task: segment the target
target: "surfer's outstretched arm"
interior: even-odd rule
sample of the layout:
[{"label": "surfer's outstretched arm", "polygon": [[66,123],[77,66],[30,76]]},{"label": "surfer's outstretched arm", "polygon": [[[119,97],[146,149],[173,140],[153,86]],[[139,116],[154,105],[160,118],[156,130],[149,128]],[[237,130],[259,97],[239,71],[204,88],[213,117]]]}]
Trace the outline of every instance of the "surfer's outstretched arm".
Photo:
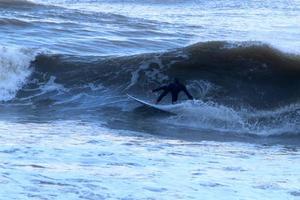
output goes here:
[{"label": "surfer's outstretched arm", "polygon": [[162,86],[162,87],[157,88],[151,91],[153,92],[157,92],[161,90],[166,90],[168,88],[166,86]]},{"label": "surfer's outstretched arm", "polygon": [[185,86],[183,89],[184,92],[190,100],[193,100],[194,99],[192,95],[190,94],[186,88]]},{"label": "surfer's outstretched arm", "polygon": [[157,103],[159,103],[163,98],[164,97],[168,94],[168,91],[165,90],[158,98],[156,102]]}]

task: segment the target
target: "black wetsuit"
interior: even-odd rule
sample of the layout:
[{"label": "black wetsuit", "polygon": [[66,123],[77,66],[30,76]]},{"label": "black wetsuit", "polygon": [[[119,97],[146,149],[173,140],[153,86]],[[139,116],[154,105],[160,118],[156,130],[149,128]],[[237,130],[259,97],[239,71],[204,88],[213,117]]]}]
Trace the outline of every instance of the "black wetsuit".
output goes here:
[{"label": "black wetsuit", "polygon": [[191,94],[189,93],[184,85],[178,82],[175,82],[168,85],[164,86],[163,86],[153,90],[153,92],[157,92],[161,90],[164,90],[158,98],[156,102],[157,103],[159,103],[162,99],[165,96],[170,92],[172,95],[172,103],[174,103],[176,102],[178,98],[178,94],[182,91],[186,94],[188,98],[192,100],[193,98]]}]

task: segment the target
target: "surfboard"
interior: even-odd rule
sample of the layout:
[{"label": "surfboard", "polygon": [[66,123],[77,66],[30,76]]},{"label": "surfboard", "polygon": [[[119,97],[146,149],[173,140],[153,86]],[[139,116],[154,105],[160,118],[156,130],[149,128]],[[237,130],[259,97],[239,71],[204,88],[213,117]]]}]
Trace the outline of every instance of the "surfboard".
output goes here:
[{"label": "surfboard", "polygon": [[165,105],[159,105],[153,104],[137,98],[131,95],[127,94],[127,95],[130,99],[134,100],[139,103],[147,107],[158,110],[164,112],[165,112],[172,114],[176,114],[173,112],[169,109],[167,109],[167,105],[163,106]]}]

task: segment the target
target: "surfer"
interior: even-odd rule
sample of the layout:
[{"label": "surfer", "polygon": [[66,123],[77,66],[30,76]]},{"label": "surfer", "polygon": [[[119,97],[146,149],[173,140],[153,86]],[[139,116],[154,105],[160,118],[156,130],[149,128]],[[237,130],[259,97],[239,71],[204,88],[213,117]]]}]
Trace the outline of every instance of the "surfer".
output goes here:
[{"label": "surfer", "polygon": [[181,83],[180,82],[177,78],[175,78],[173,83],[171,83],[167,85],[160,87],[156,89],[152,90],[152,92],[157,92],[163,90],[163,91],[160,95],[156,101],[156,105],[157,104],[170,92],[172,95],[172,103],[174,103],[176,102],[178,98],[178,94],[182,91],[185,93],[190,100],[193,100],[193,98],[191,94],[187,91],[186,86]]}]

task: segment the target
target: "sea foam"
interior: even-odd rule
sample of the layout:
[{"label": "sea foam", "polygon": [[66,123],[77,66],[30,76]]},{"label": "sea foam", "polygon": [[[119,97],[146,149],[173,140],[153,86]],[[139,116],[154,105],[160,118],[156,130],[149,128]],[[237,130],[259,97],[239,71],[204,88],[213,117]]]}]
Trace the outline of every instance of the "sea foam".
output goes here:
[{"label": "sea foam", "polygon": [[27,79],[30,75],[32,71],[30,67],[30,63],[34,60],[36,54],[32,50],[26,49],[10,48],[4,47],[0,47],[0,101],[6,101],[10,100],[14,98],[18,90],[25,84]]}]

